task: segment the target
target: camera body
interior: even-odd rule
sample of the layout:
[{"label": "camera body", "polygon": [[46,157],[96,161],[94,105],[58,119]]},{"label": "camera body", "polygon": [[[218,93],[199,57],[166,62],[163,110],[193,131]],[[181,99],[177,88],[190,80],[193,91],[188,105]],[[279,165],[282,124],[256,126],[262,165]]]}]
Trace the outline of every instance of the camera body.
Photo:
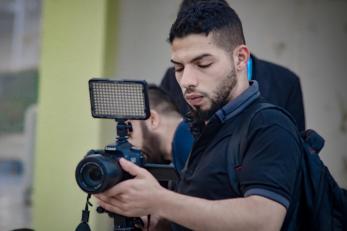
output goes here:
[{"label": "camera body", "polygon": [[77,183],[81,189],[87,193],[93,194],[102,192],[115,185],[121,181],[131,178],[131,177],[128,173],[124,172],[118,162],[120,158],[124,158],[142,167],[144,166],[144,158],[140,150],[133,148],[126,140],[122,142],[115,145],[110,145],[106,146],[104,150],[90,150],[86,155],[79,163],[76,168],[75,176]]},{"label": "camera body", "polygon": [[131,129],[131,125],[127,124],[123,121],[118,121],[117,128],[118,137],[115,145],[109,145],[103,150],[90,150],[86,155],[79,163],[76,168],[75,175],[77,183],[82,190],[90,194],[94,194],[102,192],[124,180],[132,178],[128,173],[123,171],[118,161],[121,157],[137,165],[146,169],[159,181],[174,181],[178,180],[178,175],[175,169],[172,165],[145,163],[145,159],[144,156],[140,150],[133,147],[127,140],[127,131]]}]

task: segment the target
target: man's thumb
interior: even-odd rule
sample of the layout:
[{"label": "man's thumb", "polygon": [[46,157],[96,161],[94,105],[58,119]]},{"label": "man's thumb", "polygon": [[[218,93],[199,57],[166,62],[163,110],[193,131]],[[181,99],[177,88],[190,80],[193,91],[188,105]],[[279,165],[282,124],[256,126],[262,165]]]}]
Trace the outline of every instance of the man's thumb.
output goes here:
[{"label": "man's thumb", "polygon": [[144,169],[143,169],[137,165],[132,162],[129,161],[123,158],[121,158],[120,157],[119,162],[123,170],[127,172],[131,175],[136,177],[142,175],[144,173]]}]

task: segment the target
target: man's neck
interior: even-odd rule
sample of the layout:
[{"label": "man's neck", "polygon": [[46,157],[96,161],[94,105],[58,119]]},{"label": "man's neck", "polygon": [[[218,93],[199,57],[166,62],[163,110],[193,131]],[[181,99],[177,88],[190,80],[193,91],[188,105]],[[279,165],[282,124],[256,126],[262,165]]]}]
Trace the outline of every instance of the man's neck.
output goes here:
[{"label": "man's neck", "polygon": [[230,93],[229,98],[229,102],[233,100],[239,96],[245,91],[246,91],[249,86],[249,82],[247,78],[247,72],[243,72],[241,77],[239,77],[237,82],[234,88]]}]

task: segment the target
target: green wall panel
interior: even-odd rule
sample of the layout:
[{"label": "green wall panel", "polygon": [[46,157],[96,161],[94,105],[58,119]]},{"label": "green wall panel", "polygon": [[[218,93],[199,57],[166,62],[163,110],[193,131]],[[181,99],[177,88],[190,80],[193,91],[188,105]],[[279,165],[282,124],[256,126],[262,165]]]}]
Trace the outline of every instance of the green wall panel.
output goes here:
[{"label": "green wall panel", "polygon": [[[110,134],[110,123],[106,123],[91,117],[87,82],[91,77],[108,76],[113,75],[115,68],[117,20],[118,0],[44,0],[43,5],[43,22],[39,90],[39,102],[35,164],[35,171],[33,195],[33,228],[38,231],[45,230],[74,230],[80,219],[86,196],[77,186],[74,176],[75,167],[87,151],[92,148],[102,148],[104,144],[113,139],[113,136],[106,142],[104,133]],[[105,222],[97,222],[94,206],[90,219],[94,230],[102,230],[99,225]]]}]

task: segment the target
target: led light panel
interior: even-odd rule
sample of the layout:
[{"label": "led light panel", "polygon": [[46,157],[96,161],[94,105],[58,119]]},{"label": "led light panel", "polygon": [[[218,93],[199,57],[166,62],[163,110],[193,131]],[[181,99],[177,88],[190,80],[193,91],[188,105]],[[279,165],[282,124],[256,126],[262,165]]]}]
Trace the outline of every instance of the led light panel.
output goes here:
[{"label": "led light panel", "polygon": [[147,85],[145,81],[123,80],[122,81],[102,79],[91,79],[89,82],[90,100],[91,102],[92,116],[96,118],[123,119],[127,120],[130,119],[147,119],[149,116],[149,109],[147,89]]}]

